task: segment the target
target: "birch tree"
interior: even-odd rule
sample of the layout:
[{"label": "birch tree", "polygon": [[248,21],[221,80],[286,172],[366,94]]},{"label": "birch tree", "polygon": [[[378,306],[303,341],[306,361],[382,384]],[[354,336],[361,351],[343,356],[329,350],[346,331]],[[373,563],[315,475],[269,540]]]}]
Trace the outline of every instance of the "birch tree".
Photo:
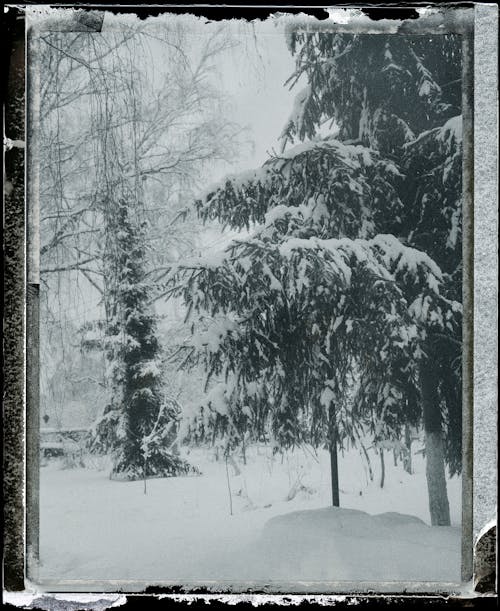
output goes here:
[{"label": "birch tree", "polygon": [[92,448],[97,451],[111,451],[114,456],[113,477],[132,479],[153,475],[170,475],[185,472],[189,467],[169,451],[176,428],[179,406],[162,392],[161,347],[157,338],[157,322],[152,303],[160,287],[157,282],[161,266],[192,248],[190,225],[178,222],[187,216],[186,206],[206,166],[215,160],[231,157],[238,127],[222,120],[223,97],[214,89],[212,77],[216,55],[233,44],[222,26],[189,47],[189,29],[174,22],[158,31],[138,26],[95,34],[44,33],[40,41],[42,61],[47,68],[42,85],[41,139],[47,154],[42,154],[42,274],[50,289],[52,278],[64,277],[68,283],[83,282],[92,299],[100,300],[100,317],[86,323],[83,345],[104,350],[108,361],[108,399],[93,433]]}]

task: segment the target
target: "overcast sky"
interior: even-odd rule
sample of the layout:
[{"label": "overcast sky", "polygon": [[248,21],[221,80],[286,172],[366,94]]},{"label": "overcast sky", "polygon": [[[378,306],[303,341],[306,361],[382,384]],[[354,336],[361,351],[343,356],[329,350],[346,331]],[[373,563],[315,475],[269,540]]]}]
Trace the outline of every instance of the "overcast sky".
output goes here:
[{"label": "overcast sky", "polygon": [[[293,72],[295,65],[294,59],[286,45],[283,20],[269,19],[264,22],[256,22],[252,25],[244,21],[234,21],[227,25],[240,44],[223,54],[217,62],[217,67],[219,74],[218,83],[222,91],[227,93],[229,107],[228,120],[233,121],[248,129],[247,136],[252,145],[243,148],[240,155],[231,165],[223,164],[216,165],[207,181],[211,184],[220,180],[226,175],[259,167],[265,162],[273,148],[279,152],[279,137],[291,112],[295,96],[301,88],[301,81],[291,91],[284,84]],[[200,234],[200,244],[206,254],[223,249],[232,238],[243,234],[226,230],[221,235],[222,227],[214,223]],[[216,25],[207,24],[207,31]]]},{"label": "overcast sky", "polygon": [[114,15],[106,13],[102,33],[109,32],[139,23],[141,28],[152,35],[149,39],[150,59],[144,67],[150,79],[156,80],[165,69],[165,45],[153,37],[167,39],[173,27],[174,36],[177,23],[189,31],[187,54],[195,61],[203,42],[224,26],[234,45],[216,56],[214,63],[218,76],[214,75],[215,83],[220,92],[226,95],[228,106],[228,120],[248,128],[247,138],[254,143],[254,150],[247,149],[229,168],[219,167],[210,177],[212,183],[226,174],[259,166],[268,158],[267,152],[274,148],[278,150],[278,138],[293,107],[293,101],[301,86],[299,81],[291,92],[284,84],[294,71],[295,61],[286,45],[285,36],[285,18],[270,18],[264,21],[229,20],[220,22],[209,22],[203,18],[197,18],[192,15],[179,15],[164,13],[140,23],[133,15]]},{"label": "overcast sky", "polygon": [[237,48],[228,52],[219,67],[221,74],[221,83],[223,90],[227,91],[233,104],[233,113],[231,119],[249,127],[249,134],[254,143],[254,151],[248,151],[236,165],[241,170],[259,166],[268,158],[267,152],[274,148],[278,149],[278,138],[292,109],[293,100],[300,86],[291,91],[284,84],[294,70],[294,60],[286,46],[283,27],[275,24],[276,20],[269,20],[265,22],[257,22],[253,27],[248,24],[241,24],[239,30],[241,43]]}]

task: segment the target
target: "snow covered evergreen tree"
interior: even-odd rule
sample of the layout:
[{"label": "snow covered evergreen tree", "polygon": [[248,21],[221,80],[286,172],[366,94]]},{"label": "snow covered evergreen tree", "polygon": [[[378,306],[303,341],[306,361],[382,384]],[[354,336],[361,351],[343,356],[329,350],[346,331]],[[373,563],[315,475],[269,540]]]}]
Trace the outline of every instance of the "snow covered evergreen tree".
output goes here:
[{"label": "snow covered evergreen tree", "polygon": [[131,214],[129,201],[121,197],[115,206],[108,202],[107,208],[114,217],[110,222],[115,231],[109,233],[116,238],[108,256],[112,281],[110,289],[111,318],[107,327],[106,343],[111,370],[112,390],[111,401],[97,423],[93,443],[93,449],[112,453],[114,458],[112,478],[129,480],[151,477],[171,476],[189,472],[191,467],[172,450],[176,437],[179,412],[176,402],[165,397],[163,392],[161,350],[156,331],[156,320],[149,304],[153,287],[145,279],[145,227],[137,224],[137,213]]},{"label": "snow covered evergreen tree", "polygon": [[310,87],[297,115],[291,118],[284,132],[285,139],[297,134],[301,137],[312,137],[324,119],[333,119],[339,127],[339,137],[344,140],[355,140],[398,162],[406,178],[397,189],[404,206],[396,233],[402,242],[427,253],[442,271],[441,296],[453,302],[444,317],[441,308],[436,312],[428,310],[429,298],[423,296],[412,302],[417,322],[425,327],[418,379],[425,431],[431,520],[434,524],[449,523],[449,512],[447,508],[444,458],[449,463],[451,473],[459,472],[461,460],[461,319],[458,311],[461,298],[461,197],[462,187],[461,138],[462,134],[461,105],[461,38],[453,35],[403,37],[332,35],[316,32],[299,32],[289,31],[288,43],[297,60],[296,78],[305,72]]},{"label": "snow covered evergreen tree", "polygon": [[[295,29],[287,33],[288,46],[297,59],[292,86],[304,75],[308,84],[300,93],[282,135],[283,151],[257,170],[229,178],[208,190],[197,203],[201,219],[216,219],[234,229],[256,227],[250,238],[234,241],[218,260],[193,262],[174,275],[173,282],[184,276],[184,284],[175,290],[199,316],[192,324],[193,341],[187,362],[204,362],[209,378],[218,379],[207,398],[205,414],[212,412],[212,423],[225,423],[217,429],[238,439],[245,429],[257,436],[270,426],[277,447],[290,447],[305,441],[331,447],[333,503],[339,505],[336,450],[346,437],[354,443],[366,425],[376,444],[401,442],[405,425],[423,423],[426,434],[427,473],[432,524],[449,524],[444,461],[454,473],[460,470],[460,422],[461,266],[460,215],[461,176],[460,45],[454,36],[421,37],[330,34],[318,28],[309,30]],[[321,137],[325,122],[330,122],[332,134]],[[296,137],[304,142],[291,148],[285,146]]]}]

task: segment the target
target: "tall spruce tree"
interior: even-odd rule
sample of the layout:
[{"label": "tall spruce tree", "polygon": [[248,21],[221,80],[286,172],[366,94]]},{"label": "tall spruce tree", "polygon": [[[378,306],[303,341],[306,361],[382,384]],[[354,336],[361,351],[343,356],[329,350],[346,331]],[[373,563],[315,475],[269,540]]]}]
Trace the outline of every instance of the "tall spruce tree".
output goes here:
[{"label": "tall spruce tree", "polygon": [[[441,294],[454,302],[461,301],[461,134],[461,40],[459,36],[366,36],[330,35],[319,32],[302,32],[290,30],[288,38],[289,48],[296,56],[296,72],[293,78],[306,74],[308,82],[307,94],[296,116],[292,116],[283,133],[285,140],[296,134],[301,138],[313,136],[323,120],[332,118],[339,127],[339,139],[357,141],[398,162],[405,177],[397,192],[404,204],[401,221],[395,232],[403,242],[427,253],[438,265],[443,275]],[[449,524],[449,511],[447,507],[444,459],[448,462],[452,473],[460,472],[461,452],[461,413],[460,382],[461,322],[459,317],[450,315],[450,320],[421,319],[429,313],[423,308],[415,310],[421,324],[426,323],[426,335],[422,344],[418,381],[426,440],[427,466],[431,519],[434,524]]]},{"label": "tall spruce tree", "polygon": [[[207,398],[205,414],[212,412],[219,431],[239,438],[245,429],[258,434],[269,426],[277,445],[286,448],[305,441],[331,447],[333,505],[339,505],[336,449],[348,437],[354,444],[367,425],[376,444],[401,441],[405,426],[423,421],[426,437],[427,474],[432,525],[450,523],[444,471],[446,460],[454,473],[460,470],[460,197],[461,188],[460,47],[454,36],[415,37],[376,35],[345,35],[299,30],[287,31],[288,46],[297,59],[292,85],[305,75],[308,84],[299,94],[282,135],[283,153],[270,159],[262,168],[224,181],[197,202],[201,219],[215,219],[238,230],[258,224],[251,238],[235,241],[218,261],[196,263],[177,272],[185,277],[184,286],[175,290],[198,315],[192,326],[194,332],[190,362],[203,361],[209,376],[219,380]],[[320,138],[319,129],[328,121],[336,132]],[[296,138],[304,142],[287,149],[287,144]]]}]

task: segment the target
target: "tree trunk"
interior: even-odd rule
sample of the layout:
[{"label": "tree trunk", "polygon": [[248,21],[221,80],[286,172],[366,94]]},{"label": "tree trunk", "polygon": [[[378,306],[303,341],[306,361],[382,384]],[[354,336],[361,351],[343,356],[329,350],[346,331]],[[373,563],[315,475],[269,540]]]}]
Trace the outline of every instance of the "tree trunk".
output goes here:
[{"label": "tree trunk", "polygon": [[242,443],[242,457],[244,466],[246,466],[246,450],[245,437],[243,434]]},{"label": "tree trunk", "polygon": [[381,472],[380,487],[382,488],[384,487],[385,479],[385,467],[384,452],[383,448],[380,448],[379,450],[381,466]]},{"label": "tree trunk", "polygon": [[420,385],[425,436],[426,468],[426,474],[428,490],[431,525],[450,526],[450,516],[446,482],[444,452],[442,424],[438,393],[438,380],[436,371],[427,358],[420,364]]},{"label": "tree trunk", "polygon": [[336,440],[331,440],[330,445],[330,453],[331,475],[332,497],[332,504],[335,508],[340,506],[339,497],[339,487],[338,472],[337,449],[337,444]]},{"label": "tree trunk", "polygon": [[329,429],[329,447],[330,455],[331,477],[332,501],[332,505],[335,507],[340,507],[339,494],[338,461],[337,450],[337,430],[335,420],[334,421],[335,416],[333,407],[330,407],[329,420],[330,418]]},{"label": "tree trunk", "polygon": [[411,475],[412,472],[412,465],[411,448],[412,442],[411,431],[409,425],[405,425],[405,449],[403,461],[404,470]]}]

